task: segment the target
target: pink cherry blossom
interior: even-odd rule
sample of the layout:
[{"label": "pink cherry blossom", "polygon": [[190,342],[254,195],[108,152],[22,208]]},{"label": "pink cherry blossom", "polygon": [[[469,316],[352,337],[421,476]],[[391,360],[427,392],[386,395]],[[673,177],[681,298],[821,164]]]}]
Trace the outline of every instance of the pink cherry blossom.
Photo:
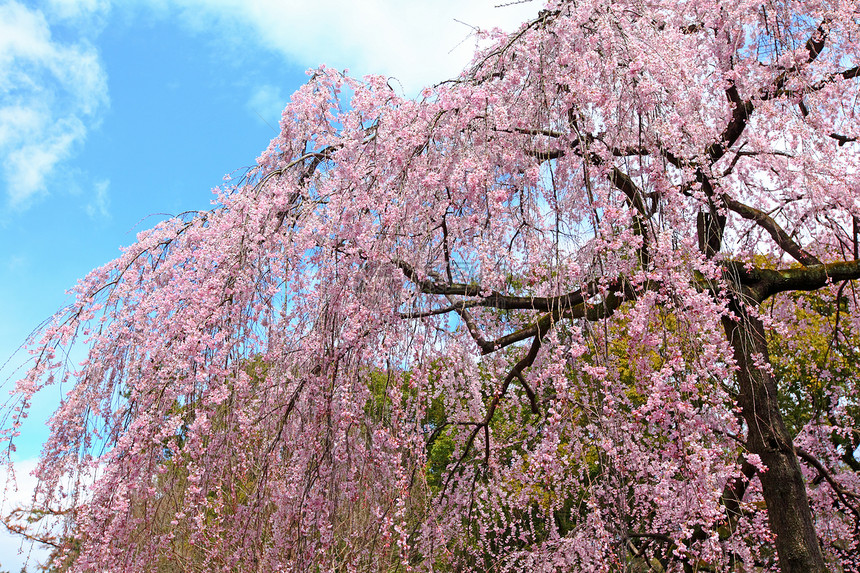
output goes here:
[{"label": "pink cherry blossom", "polygon": [[[246,176],[221,187],[212,210],[163,221],[74,287],[75,303],[30,341],[31,367],[17,385],[2,436],[12,444],[37,391],[60,383],[67,394],[50,423],[34,509],[49,510],[71,496],[54,563],[74,571],[576,571],[685,570],[819,572],[860,568],[860,503],[857,352],[860,317],[857,306],[860,131],[860,13],[854,0],[613,0],[554,0],[511,36],[497,35],[460,76],[406,100],[383,77],[351,78],[326,67],[315,70],[284,111],[279,133]],[[88,358],[76,368],[65,363],[66,348],[85,343]]]}]

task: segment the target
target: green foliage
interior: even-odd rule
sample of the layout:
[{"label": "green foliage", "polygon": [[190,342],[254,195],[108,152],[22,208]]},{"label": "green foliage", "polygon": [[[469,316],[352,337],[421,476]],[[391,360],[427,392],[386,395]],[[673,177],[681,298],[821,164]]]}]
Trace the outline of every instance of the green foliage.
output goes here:
[{"label": "green foliage", "polygon": [[[768,330],[768,347],[774,372],[780,385],[779,404],[789,431],[795,436],[807,424],[813,421],[827,423],[834,421],[828,419],[838,397],[848,393],[849,385],[853,385],[860,377],[860,333],[854,332],[845,320],[849,304],[843,295],[838,300],[824,292],[794,294],[786,297],[795,311],[785,319],[782,329]],[[852,416],[860,413],[858,403],[847,404]],[[773,301],[771,311],[776,312],[785,301]]]}]

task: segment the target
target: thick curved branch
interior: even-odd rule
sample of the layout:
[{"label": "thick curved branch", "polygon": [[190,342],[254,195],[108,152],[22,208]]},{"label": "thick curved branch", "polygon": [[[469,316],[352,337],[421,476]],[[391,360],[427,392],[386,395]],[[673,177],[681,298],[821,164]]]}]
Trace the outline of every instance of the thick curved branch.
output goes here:
[{"label": "thick curved branch", "polygon": [[825,18],[819,25],[807,41],[805,47],[808,53],[808,59],[807,63],[814,61],[820,54],[823,50],[828,32],[829,18]]},{"label": "thick curved branch", "polygon": [[799,262],[805,265],[820,265],[821,261],[799,245],[777,224],[775,220],[766,213],[760,210],[742,203],[724,194],[722,199],[727,208],[744,218],[753,221],[769,233],[776,243],[787,253]]},{"label": "thick curved branch", "polygon": [[[440,284],[429,279],[422,279],[414,268],[407,262],[397,259],[394,263],[412,283],[416,285],[421,293],[433,295],[478,297],[476,301],[462,302],[453,302],[447,311],[455,311],[459,309],[479,306],[501,310],[528,310],[550,312],[567,309],[572,309],[586,300],[600,293],[603,285],[610,290],[620,290],[623,285],[619,278],[607,284],[603,281],[596,279],[587,283],[582,289],[553,297],[540,297],[507,295],[494,291],[487,295],[488,290],[475,283],[466,284],[462,283]],[[418,318],[425,313],[401,313],[402,318]],[[426,311],[427,315],[442,314],[441,308],[439,311]]]},{"label": "thick curved branch", "polygon": [[[782,88],[777,90],[763,98],[765,100],[780,97],[797,98],[809,93],[820,91],[830,84],[837,82],[841,79],[846,80],[855,78],[860,76],[860,67],[855,67],[838,72],[833,73],[813,84],[794,89],[786,89]],[[805,110],[804,116],[808,115],[808,110]]]},{"label": "thick curved branch", "polygon": [[650,216],[643,201],[642,194],[638,186],[632,180],[629,176],[617,168],[613,168],[608,175],[610,181],[613,185],[624,193],[628,200],[630,205],[634,207],[642,217],[646,218]]},{"label": "thick curved branch", "polygon": [[[449,306],[423,311],[402,312],[397,315],[404,319],[414,319],[456,312],[464,322],[470,334],[485,355],[535,336],[550,324],[560,319],[583,318],[591,322],[610,316],[624,300],[632,299],[637,296],[632,286],[620,277],[608,283],[595,279],[576,291],[552,297],[528,297],[508,295],[494,292],[484,297],[480,294],[487,291],[478,284],[440,284],[430,279],[422,279],[410,264],[398,259],[393,262],[419,290],[422,294],[443,295],[449,300]],[[509,334],[492,341],[484,339],[478,326],[467,309],[481,306],[498,310],[528,310],[546,313],[533,323]],[[586,302],[603,291],[607,292],[602,300],[591,304]],[[472,300],[455,301],[452,296],[471,296],[476,298]]]},{"label": "thick curved branch", "polygon": [[744,101],[740,96],[736,86],[733,83],[726,91],[726,95],[729,101],[733,104],[732,116],[721,135],[719,141],[715,142],[708,146],[705,150],[706,155],[710,157],[711,163],[715,163],[724,156],[728,149],[731,148],[743,132],[746,127],[749,118],[754,110],[754,106],[750,100]]},{"label": "thick curved branch", "polygon": [[860,261],[844,261],[800,267],[774,270],[770,269],[749,268],[743,263],[730,262],[726,263],[728,272],[733,276],[737,277],[738,282],[748,289],[748,293],[755,301],[759,303],[776,294],[790,291],[812,291],[823,287],[827,284],[860,279]]},{"label": "thick curved branch", "polygon": [[[481,349],[483,354],[488,354],[494,351],[497,347],[495,342],[490,342],[482,337],[480,330],[474,320],[465,308],[457,308],[456,311],[466,325],[469,332],[473,339]],[[447,298],[451,301],[450,297]]]},{"label": "thick curved branch", "polygon": [[439,284],[429,279],[425,279],[421,278],[415,269],[408,263],[399,259],[394,259],[394,264],[401,269],[405,276],[418,287],[423,294],[430,294],[452,296],[480,296],[483,291],[480,285],[474,284],[453,283],[448,285]]},{"label": "thick curved branch", "polygon": [[543,338],[552,327],[551,323],[543,329],[538,331],[527,354],[512,368],[500,386],[499,390],[494,396],[487,408],[486,414],[480,422],[466,423],[466,425],[475,425],[466,441],[463,451],[450,473],[443,489],[447,489],[448,483],[458,467],[462,464],[472,448],[479,432],[483,431],[485,435],[485,459],[489,462],[490,454],[489,425],[502,398],[506,394],[511,382],[516,379],[522,383],[531,403],[531,408],[534,413],[538,413],[538,409],[534,394],[526,382],[523,373],[524,369],[532,365],[543,342]]},{"label": "thick curved branch", "polygon": [[[751,99],[742,100],[736,86],[732,84],[726,91],[726,96],[733,105],[732,117],[721,135],[719,140],[706,148],[705,152],[710,158],[712,164],[724,156],[727,151],[738,139],[746,127],[749,118],[754,111],[755,107]],[[815,61],[824,48],[827,36],[828,21],[826,18],[811,35],[806,44],[808,55],[806,62],[801,65],[807,65]],[[763,89],[758,95],[762,101],[788,94],[783,88],[790,74],[798,72],[801,66],[795,66],[788,69],[784,69],[773,81],[770,88]],[[844,73],[852,74],[851,69]]]}]

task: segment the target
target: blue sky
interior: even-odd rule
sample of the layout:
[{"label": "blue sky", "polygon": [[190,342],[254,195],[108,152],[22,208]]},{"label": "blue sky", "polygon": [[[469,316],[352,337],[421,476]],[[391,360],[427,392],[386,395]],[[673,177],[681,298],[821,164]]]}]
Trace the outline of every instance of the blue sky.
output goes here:
[{"label": "blue sky", "polygon": [[[65,291],[90,270],[116,257],[119,248],[167,214],[206,208],[224,175],[251,166],[273,136],[288,96],[306,80],[305,70],[324,64],[356,74],[379,73],[391,76],[407,95],[455,75],[468,61],[475,46],[473,27],[510,29],[539,12],[540,2],[505,4],[502,0],[197,0],[50,0],[27,2],[0,0],[0,366],[0,381],[10,385],[22,355],[8,359],[36,326],[67,301]],[[42,396],[18,446],[22,469],[29,468],[46,436],[44,422],[59,398],[55,393]],[[0,537],[0,570],[19,571],[21,560],[15,545]]]}]

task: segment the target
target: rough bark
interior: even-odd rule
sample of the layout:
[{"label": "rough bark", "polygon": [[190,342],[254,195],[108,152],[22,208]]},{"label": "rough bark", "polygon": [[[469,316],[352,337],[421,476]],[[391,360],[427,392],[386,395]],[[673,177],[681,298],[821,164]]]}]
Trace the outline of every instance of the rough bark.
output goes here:
[{"label": "rough bark", "polygon": [[769,359],[763,325],[758,318],[749,314],[738,304],[734,304],[732,309],[738,319],[723,318],[723,324],[738,366],[737,377],[739,389],[738,402],[748,428],[747,447],[750,452],[759,455],[767,470],[759,473],[763,496],[767,505],[769,524],[776,537],[776,548],[783,573],[823,573],[827,571],[813,522],[804,480],[792,439],[785,426],[778,406],[776,381],[767,367]]}]

